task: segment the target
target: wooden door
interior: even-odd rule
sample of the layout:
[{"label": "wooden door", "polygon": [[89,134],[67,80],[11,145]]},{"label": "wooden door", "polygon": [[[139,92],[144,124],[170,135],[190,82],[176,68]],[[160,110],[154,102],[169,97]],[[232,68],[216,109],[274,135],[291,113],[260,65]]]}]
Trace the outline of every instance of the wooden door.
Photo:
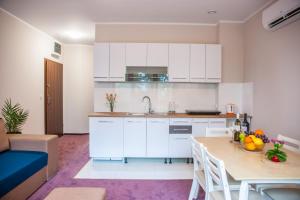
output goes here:
[{"label": "wooden door", "polygon": [[45,133],[47,134],[51,134],[62,135],[63,133],[63,65],[59,63],[47,59],[46,58],[44,62],[45,64],[45,119]]}]

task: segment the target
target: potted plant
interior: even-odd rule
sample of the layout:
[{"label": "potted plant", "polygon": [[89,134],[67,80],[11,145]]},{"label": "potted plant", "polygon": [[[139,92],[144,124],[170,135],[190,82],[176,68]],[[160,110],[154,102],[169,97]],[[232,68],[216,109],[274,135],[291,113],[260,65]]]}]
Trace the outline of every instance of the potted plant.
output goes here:
[{"label": "potted plant", "polygon": [[268,159],[274,162],[282,162],[286,161],[287,157],[286,153],[278,149],[280,149],[284,145],[284,141],[276,140],[277,139],[272,139],[271,141],[274,145],[274,149],[271,149],[266,152],[266,155]]},{"label": "potted plant", "polygon": [[7,133],[15,133],[20,134],[22,125],[24,124],[28,117],[29,113],[28,111],[24,111],[24,110],[19,103],[17,103],[13,105],[11,101],[11,99],[6,99],[4,103],[4,105],[2,109],[2,115],[4,119],[5,123],[5,127],[7,131]]}]

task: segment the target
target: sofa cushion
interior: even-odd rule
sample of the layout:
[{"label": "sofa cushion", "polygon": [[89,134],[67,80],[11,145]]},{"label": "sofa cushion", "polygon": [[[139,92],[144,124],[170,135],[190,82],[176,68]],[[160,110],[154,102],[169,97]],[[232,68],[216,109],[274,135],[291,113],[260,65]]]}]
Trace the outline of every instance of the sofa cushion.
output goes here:
[{"label": "sofa cushion", "polygon": [[8,192],[24,181],[31,176],[47,165],[48,159],[48,154],[43,152],[27,151],[12,151],[8,150],[0,153],[0,198]]},{"label": "sofa cushion", "polygon": [[4,151],[9,149],[9,141],[8,137],[4,128],[4,123],[3,119],[0,118],[0,152]]}]

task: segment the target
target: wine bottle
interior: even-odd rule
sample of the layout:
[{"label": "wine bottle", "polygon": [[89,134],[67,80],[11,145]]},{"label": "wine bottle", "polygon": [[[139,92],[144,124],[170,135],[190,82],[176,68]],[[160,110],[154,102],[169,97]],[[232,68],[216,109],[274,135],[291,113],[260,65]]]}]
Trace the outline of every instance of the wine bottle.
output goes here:
[{"label": "wine bottle", "polygon": [[250,133],[250,125],[248,121],[247,120],[247,116],[248,118],[247,113],[246,114],[245,112],[244,117],[242,124],[241,123],[242,131],[243,131],[247,133]]},{"label": "wine bottle", "polygon": [[241,132],[241,122],[239,118],[239,114],[237,114],[236,117],[234,124],[234,141],[238,141],[240,140],[239,136]]}]

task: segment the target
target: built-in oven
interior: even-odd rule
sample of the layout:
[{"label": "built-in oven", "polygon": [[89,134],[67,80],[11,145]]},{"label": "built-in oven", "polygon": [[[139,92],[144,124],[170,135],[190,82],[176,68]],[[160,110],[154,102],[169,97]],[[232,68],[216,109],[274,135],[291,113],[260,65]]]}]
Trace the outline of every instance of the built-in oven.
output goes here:
[{"label": "built-in oven", "polygon": [[[181,158],[187,158],[187,163],[189,163],[189,161],[192,156],[191,144],[192,126],[192,119],[188,118],[172,118],[170,119],[169,130],[169,152],[170,158]],[[170,159],[170,163],[173,161]]]}]

